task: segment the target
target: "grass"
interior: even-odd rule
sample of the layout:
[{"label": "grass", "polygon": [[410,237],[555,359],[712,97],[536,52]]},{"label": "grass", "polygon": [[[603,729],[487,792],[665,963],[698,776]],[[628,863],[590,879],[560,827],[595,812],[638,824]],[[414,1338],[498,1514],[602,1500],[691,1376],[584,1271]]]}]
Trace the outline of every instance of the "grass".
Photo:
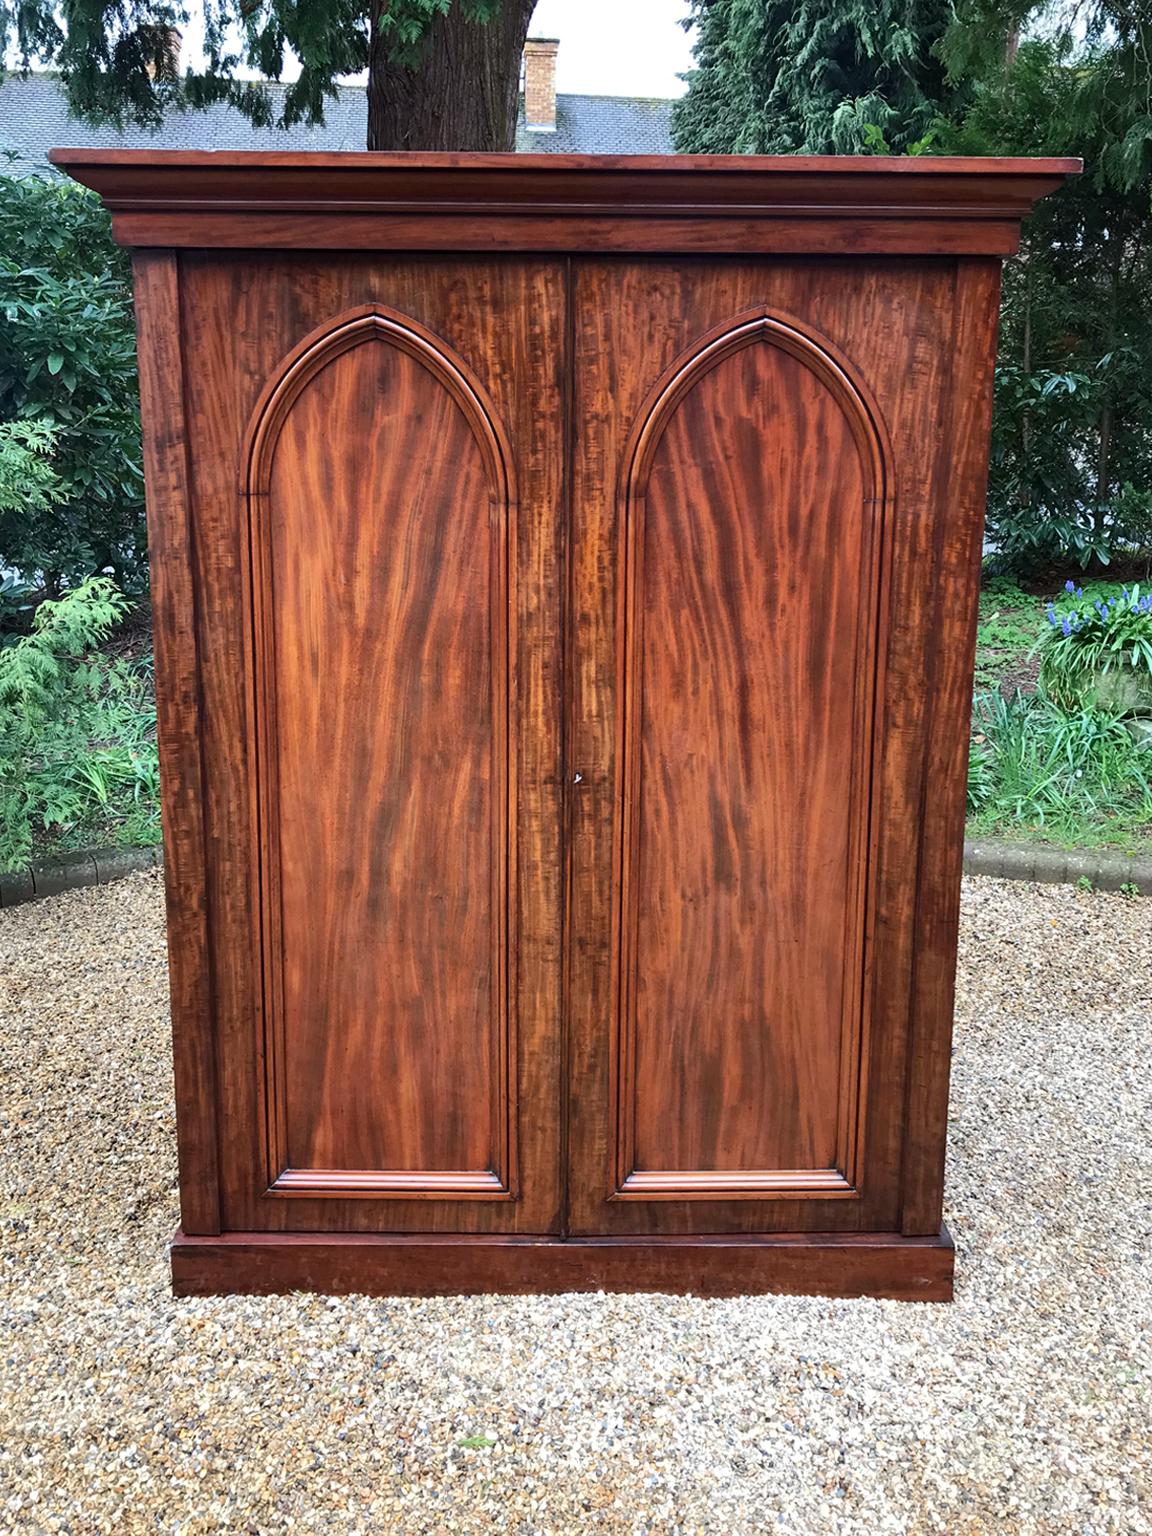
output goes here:
[{"label": "grass", "polygon": [[[1049,841],[1065,847],[1117,847],[1134,853],[1152,849],[1152,751],[1136,746],[1120,718],[1095,709],[1062,710],[1038,692],[1039,663],[1032,650],[1047,626],[1046,604],[1061,595],[1062,582],[1054,582],[1050,590],[1027,592],[1009,578],[990,578],[980,596],[969,786],[969,835]],[[1123,582],[1079,579],[1087,603],[1119,594]]]},{"label": "grass", "polygon": [[1043,696],[1014,692],[1007,698],[998,692],[976,696],[969,778],[970,831],[976,836],[993,834],[1041,838],[1069,847],[1118,846],[1134,852],[1152,844],[1152,752],[1137,747],[1121,719],[1089,708],[1067,713]]},{"label": "grass", "polygon": [[59,808],[59,819],[36,832],[34,857],[98,847],[150,846],[160,843],[159,782],[151,654],[135,659],[91,657],[90,707],[80,718],[46,735],[36,772],[49,786]]}]

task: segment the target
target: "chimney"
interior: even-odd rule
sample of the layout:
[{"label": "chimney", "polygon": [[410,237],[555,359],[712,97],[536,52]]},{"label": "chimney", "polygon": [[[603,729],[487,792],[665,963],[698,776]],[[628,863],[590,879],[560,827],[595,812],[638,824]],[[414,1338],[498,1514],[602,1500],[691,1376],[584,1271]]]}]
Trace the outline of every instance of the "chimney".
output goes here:
[{"label": "chimney", "polygon": [[555,75],[558,39],[528,38],[524,48],[524,104],[526,129],[535,132],[554,132],[556,128],[556,90]]},{"label": "chimney", "polygon": [[150,79],[174,80],[179,77],[182,45],[183,40],[181,31],[178,27],[165,26],[156,29],[155,45],[158,61],[148,62],[147,69]]}]

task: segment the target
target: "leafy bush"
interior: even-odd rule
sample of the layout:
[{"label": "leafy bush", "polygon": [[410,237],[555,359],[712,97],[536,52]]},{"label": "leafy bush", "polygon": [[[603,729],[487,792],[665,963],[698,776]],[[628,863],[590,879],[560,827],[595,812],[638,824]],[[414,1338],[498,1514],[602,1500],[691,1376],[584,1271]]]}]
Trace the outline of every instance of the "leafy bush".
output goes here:
[{"label": "leafy bush", "polygon": [[1041,686],[1058,705],[1074,710],[1087,699],[1097,673],[1129,669],[1152,683],[1152,592],[1142,596],[1140,586],[1124,587],[1119,595],[1093,595],[1070,580],[1066,583],[1064,599],[1047,607],[1049,629],[1038,644]]},{"label": "leafy bush", "polygon": [[36,610],[31,632],[0,649],[0,868],[22,866],[47,835],[56,845],[76,845],[77,841],[154,842],[159,838],[157,757],[149,665],[89,655],[124,616],[130,603],[107,577],[88,578],[61,599],[42,602]]},{"label": "leafy bush", "polygon": [[1029,696],[1018,692],[1006,699],[999,692],[976,697],[968,785],[968,812],[974,830],[1042,834],[1064,842],[1089,844],[1152,838],[1152,752],[1138,746],[1117,715],[1087,707],[1066,711],[1042,694]]},{"label": "leafy bush", "polygon": [[1072,558],[1083,567],[1108,564],[1117,554],[1152,549],[1152,390],[1147,360],[1152,350],[1152,244],[1147,237],[1152,176],[1145,31],[1140,9],[1109,7],[1094,33],[1080,7],[1049,13],[1051,36],[1026,36],[1006,68],[1003,31],[976,28],[968,43],[978,49],[989,43],[989,73],[960,129],[942,133],[937,149],[960,154],[1082,155],[1086,171],[1042,202],[1025,222],[1020,255],[1005,264],[988,504],[989,531],[1001,569],[1032,570]]},{"label": "leafy bush", "polygon": [[146,550],[133,312],[126,255],[112,242],[108,218],[95,196],[72,182],[0,178],[0,565],[43,580],[49,596],[97,571],[110,570],[129,591],[142,587]]}]

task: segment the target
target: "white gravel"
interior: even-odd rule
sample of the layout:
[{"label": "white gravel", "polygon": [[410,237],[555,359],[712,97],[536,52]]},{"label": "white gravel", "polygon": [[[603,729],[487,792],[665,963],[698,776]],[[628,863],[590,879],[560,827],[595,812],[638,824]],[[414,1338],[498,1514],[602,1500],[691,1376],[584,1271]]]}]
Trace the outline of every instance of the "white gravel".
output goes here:
[{"label": "white gravel", "polygon": [[659,1296],[394,1300],[306,1298],[171,1300],[164,1247],[177,1219],[159,878],[148,874],[0,913],[3,1038],[0,1140],[0,1531],[119,1533],[570,1533],[944,1533],[959,1536],[1152,1532],[1152,1222],[1152,902],[976,879],[966,884],[948,1217],[959,1246],[958,1296],[954,1306],[777,1298],[707,1301]]}]

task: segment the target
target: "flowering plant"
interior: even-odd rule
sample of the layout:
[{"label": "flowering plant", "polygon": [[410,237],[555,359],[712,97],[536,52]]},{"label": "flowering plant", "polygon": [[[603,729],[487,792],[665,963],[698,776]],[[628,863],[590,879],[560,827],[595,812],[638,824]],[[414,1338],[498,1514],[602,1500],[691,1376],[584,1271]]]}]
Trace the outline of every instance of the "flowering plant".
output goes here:
[{"label": "flowering plant", "polygon": [[1064,707],[1075,707],[1084,701],[1086,690],[1104,674],[1121,670],[1135,674],[1141,689],[1152,703],[1152,591],[1142,595],[1140,586],[1124,587],[1119,594],[1086,596],[1084,588],[1069,579],[1062,597],[1047,607],[1048,628],[1039,641],[1040,681],[1048,695]]}]

